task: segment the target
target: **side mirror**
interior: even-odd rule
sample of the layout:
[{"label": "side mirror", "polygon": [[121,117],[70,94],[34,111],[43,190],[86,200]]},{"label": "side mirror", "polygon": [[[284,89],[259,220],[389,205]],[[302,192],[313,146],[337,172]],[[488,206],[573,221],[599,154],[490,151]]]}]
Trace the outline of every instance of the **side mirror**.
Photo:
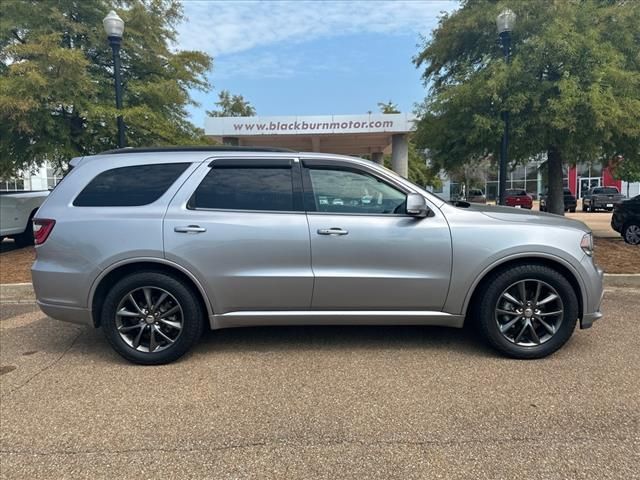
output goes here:
[{"label": "side mirror", "polygon": [[426,202],[423,196],[415,193],[408,193],[406,201],[406,210],[407,214],[412,216],[419,217],[426,217],[429,212]]}]

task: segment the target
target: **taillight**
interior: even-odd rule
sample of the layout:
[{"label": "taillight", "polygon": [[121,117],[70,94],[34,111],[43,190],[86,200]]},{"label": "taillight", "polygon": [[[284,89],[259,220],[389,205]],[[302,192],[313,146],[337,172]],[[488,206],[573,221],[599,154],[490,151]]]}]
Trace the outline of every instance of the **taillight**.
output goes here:
[{"label": "taillight", "polygon": [[47,239],[51,232],[55,224],[55,220],[51,219],[33,219],[33,230],[35,245],[40,245],[44,243]]}]

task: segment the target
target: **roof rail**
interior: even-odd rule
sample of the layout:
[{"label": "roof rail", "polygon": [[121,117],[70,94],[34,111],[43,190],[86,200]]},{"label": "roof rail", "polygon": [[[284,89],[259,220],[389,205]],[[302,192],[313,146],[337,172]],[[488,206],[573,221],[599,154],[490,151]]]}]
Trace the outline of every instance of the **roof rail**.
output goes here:
[{"label": "roof rail", "polygon": [[238,146],[220,145],[215,145],[211,146],[181,146],[159,147],[130,147],[118,149],[114,149],[101,152],[100,155],[111,154],[145,153],[160,152],[232,152],[236,151],[247,152],[296,152],[293,150],[284,148],[268,147]]}]

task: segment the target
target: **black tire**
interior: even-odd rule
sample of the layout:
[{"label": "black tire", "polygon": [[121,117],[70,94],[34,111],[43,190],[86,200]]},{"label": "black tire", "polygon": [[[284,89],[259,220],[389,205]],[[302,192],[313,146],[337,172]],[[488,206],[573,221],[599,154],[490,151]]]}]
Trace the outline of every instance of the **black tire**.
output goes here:
[{"label": "black tire", "polygon": [[[572,286],[564,276],[551,268],[540,265],[523,265],[508,269],[493,275],[484,282],[485,287],[477,305],[479,328],[482,335],[491,346],[506,356],[519,359],[532,359],[545,357],[555,352],[567,342],[574,330],[578,315],[578,302]],[[495,311],[503,292],[512,285],[523,280],[539,280],[554,288],[562,301],[564,311],[559,326],[554,334],[546,342],[533,346],[522,346],[510,341],[501,333],[497,323]]]},{"label": "black tire", "polygon": [[26,228],[24,232],[13,237],[15,242],[16,246],[20,247],[33,246],[34,244],[33,224],[32,221],[36,211],[35,209],[30,215],[27,224]]},{"label": "black tire", "polygon": [[584,203],[584,202],[583,200],[582,207],[582,212],[587,212],[587,209]]},{"label": "black tire", "polygon": [[640,239],[636,236],[631,234],[630,230],[633,229],[637,231],[636,229],[640,229],[640,224],[638,223],[631,222],[624,225],[622,229],[622,236],[625,242],[631,245],[640,245]]},{"label": "black tire", "polygon": [[571,207],[569,211],[572,213],[575,213],[576,211],[576,207],[573,207],[572,209]]},{"label": "black tire", "polygon": [[[141,272],[124,277],[113,286],[106,296],[100,316],[101,326],[106,338],[116,352],[126,359],[132,362],[145,365],[152,365],[165,364],[176,360],[186,353],[198,340],[202,335],[205,315],[197,296],[193,291],[177,279],[169,274],[157,272]],[[143,287],[149,287],[162,290],[169,293],[177,302],[182,310],[182,328],[174,343],[170,344],[163,350],[152,352],[145,352],[135,349],[124,340],[118,331],[116,323],[116,311],[121,302],[130,292]]]}]

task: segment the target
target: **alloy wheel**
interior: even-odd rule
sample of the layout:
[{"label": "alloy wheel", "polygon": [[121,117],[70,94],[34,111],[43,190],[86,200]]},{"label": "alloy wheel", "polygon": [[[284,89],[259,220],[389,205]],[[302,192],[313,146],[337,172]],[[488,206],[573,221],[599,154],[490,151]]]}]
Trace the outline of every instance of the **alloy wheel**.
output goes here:
[{"label": "alloy wheel", "polygon": [[510,342],[520,346],[531,347],[540,345],[550,340],[558,331],[564,316],[564,307],[559,294],[552,286],[545,282],[534,279],[527,279],[516,282],[503,291],[498,300],[495,311],[495,320],[501,335]]},{"label": "alloy wheel", "polygon": [[115,321],[117,330],[121,338],[132,348],[140,352],[151,353],[162,351],[174,344],[182,332],[184,321],[184,317],[182,307],[173,295],[165,290],[157,287],[145,286],[133,290],[126,294],[118,304]]},{"label": "alloy wheel", "polygon": [[640,226],[633,224],[627,227],[625,231],[625,239],[629,244],[636,245],[640,244]]}]

